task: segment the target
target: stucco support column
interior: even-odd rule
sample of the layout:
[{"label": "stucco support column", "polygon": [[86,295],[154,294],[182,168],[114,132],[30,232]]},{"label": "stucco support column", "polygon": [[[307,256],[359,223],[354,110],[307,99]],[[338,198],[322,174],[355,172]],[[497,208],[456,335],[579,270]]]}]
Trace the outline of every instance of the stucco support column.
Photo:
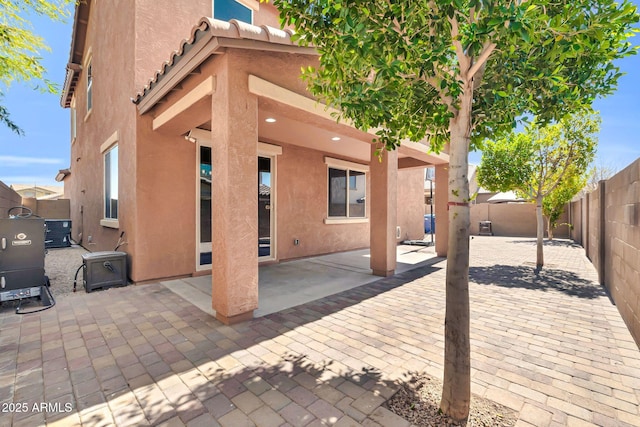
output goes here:
[{"label": "stucco support column", "polygon": [[375,154],[376,146],[371,144],[371,164],[370,171],[371,179],[370,230],[370,265],[374,275],[386,277],[394,275],[396,266],[396,258],[397,194],[398,160],[397,151],[384,151],[380,161]]},{"label": "stucco support column", "polygon": [[448,199],[448,164],[435,165],[435,181],[436,185],[435,204],[436,226],[435,225],[436,235],[435,249],[437,255],[441,257],[446,257],[448,249],[449,223],[449,219],[447,207]]},{"label": "stucco support column", "polygon": [[257,97],[248,92],[246,75],[242,78],[243,73],[227,74],[227,67],[218,77],[218,88],[212,99],[212,258],[212,305],[218,319],[226,324],[236,323],[250,319],[258,305],[258,254],[257,143],[258,133],[257,120],[258,112]]}]

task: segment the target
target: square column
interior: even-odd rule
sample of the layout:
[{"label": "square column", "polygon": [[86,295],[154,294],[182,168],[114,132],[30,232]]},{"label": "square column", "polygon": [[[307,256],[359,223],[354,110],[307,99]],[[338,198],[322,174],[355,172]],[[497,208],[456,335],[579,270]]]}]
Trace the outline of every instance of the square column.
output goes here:
[{"label": "square column", "polygon": [[435,183],[436,191],[435,195],[436,235],[435,249],[437,256],[443,257],[447,257],[449,231],[448,200],[449,189],[448,186],[448,164],[435,165]]},{"label": "square column", "polygon": [[397,188],[398,166],[398,155],[396,150],[390,151],[384,151],[381,160],[375,155],[376,146],[372,143],[370,168],[371,178],[371,186],[370,193],[371,197],[370,212],[370,265],[374,275],[386,277],[393,275],[396,269],[397,243],[396,235],[397,219]]},{"label": "square column", "polygon": [[257,124],[258,110],[257,98],[248,92],[246,75],[242,73],[230,73],[226,67],[217,77],[218,87],[212,98],[212,303],[217,319],[226,324],[238,323],[253,318],[253,312],[258,306],[258,195],[257,164],[258,128]]}]

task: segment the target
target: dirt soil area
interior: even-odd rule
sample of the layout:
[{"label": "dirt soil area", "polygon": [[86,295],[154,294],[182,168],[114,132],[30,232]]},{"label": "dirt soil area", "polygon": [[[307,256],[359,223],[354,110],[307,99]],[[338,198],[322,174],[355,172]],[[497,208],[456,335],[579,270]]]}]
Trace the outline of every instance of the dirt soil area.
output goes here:
[{"label": "dirt soil area", "polygon": [[393,396],[384,405],[391,411],[407,420],[413,425],[420,427],[463,426],[470,427],[503,427],[514,426],[518,419],[518,415],[510,409],[478,396],[472,395],[471,400],[470,413],[466,423],[457,423],[440,412],[439,408],[442,389],[442,382],[426,376],[421,375],[410,383],[405,385]]}]

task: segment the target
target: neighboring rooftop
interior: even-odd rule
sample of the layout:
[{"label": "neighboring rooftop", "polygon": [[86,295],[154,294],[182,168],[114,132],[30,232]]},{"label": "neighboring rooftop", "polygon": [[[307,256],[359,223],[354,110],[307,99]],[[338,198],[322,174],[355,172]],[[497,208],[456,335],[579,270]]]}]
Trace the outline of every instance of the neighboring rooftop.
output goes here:
[{"label": "neighboring rooftop", "polygon": [[63,197],[64,191],[64,186],[51,186],[32,184],[13,184],[9,186],[12,189],[23,197],[33,197],[39,199],[54,199]]}]

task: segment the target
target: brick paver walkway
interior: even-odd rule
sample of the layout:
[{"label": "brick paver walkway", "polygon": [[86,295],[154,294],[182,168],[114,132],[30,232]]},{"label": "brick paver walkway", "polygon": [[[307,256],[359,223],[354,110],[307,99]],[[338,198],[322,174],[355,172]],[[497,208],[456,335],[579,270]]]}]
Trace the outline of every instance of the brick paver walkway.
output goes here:
[{"label": "brick paver walkway", "polygon": [[[29,426],[43,425],[80,426],[134,425],[199,426],[313,426],[322,425],[409,426],[380,405],[395,392],[399,383],[418,371],[442,377],[445,261],[233,327],[224,326],[162,286],[151,285],[133,286],[88,294],[80,293],[62,299],[55,308],[35,315],[19,316],[5,309],[0,314],[0,425]],[[472,391],[518,411],[520,426],[594,425],[603,426],[640,425],[640,353],[614,307],[596,281],[595,271],[579,248],[562,241],[545,246],[547,266],[537,277],[534,273],[535,249],[532,239],[476,237],[471,241]]]}]

